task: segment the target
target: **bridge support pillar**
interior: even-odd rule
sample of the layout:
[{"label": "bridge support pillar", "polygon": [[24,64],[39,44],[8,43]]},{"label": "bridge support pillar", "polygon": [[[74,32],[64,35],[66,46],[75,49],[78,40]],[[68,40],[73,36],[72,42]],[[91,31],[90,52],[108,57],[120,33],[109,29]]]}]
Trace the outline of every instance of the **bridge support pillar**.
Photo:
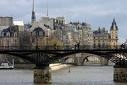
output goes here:
[{"label": "bridge support pillar", "polygon": [[51,79],[51,74],[50,69],[51,68],[47,67],[43,69],[34,69],[34,83],[50,83]]},{"label": "bridge support pillar", "polygon": [[114,81],[117,82],[127,82],[127,68],[120,68],[116,67],[118,68],[114,67]]}]

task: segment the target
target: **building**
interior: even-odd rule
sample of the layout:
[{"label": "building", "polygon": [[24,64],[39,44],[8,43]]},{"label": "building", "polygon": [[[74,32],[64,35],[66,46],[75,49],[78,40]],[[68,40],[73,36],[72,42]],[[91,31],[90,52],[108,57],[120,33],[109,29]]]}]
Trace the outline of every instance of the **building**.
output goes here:
[{"label": "building", "polygon": [[82,22],[81,25],[82,26],[78,29],[80,33],[80,38],[81,36],[80,41],[81,39],[81,45],[85,45],[85,47],[89,46],[87,47],[93,47],[93,34],[92,29],[90,25],[91,24],[88,24],[84,22]]},{"label": "building", "polygon": [[0,17],[0,32],[1,34],[2,30],[8,28],[8,27],[13,25],[13,18],[11,17]]},{"label": "building", "polygon": [[42,41],[44,40],[45,33],[43,29],[39,27],[35,28],[32,32],[32,38],[31,36],[32,40],[32,46],[35,46],[33,47],[37,46],[41,47],[45,44],[42,43],[46,41]]},{"label": "building", "polygon": [[111,48],[115,48],[118,44],[118,27],[114,18],[110,29],[110,42]]},{"label": "building", "polygon": [[0,17],[0,26],[12,26],[13,24],[13,18],[11,17]]},{"label": "building", "polygon": [[13,24],[16,26],[18,26],[19,31],[24,31],[24,22],[22,21],[13,21]]},{"label": "building", "polygon": [[99,26],[98,30],[94,31],[93,34],[94,44],[94,48],[105,48],[110,45],[110,34],[107,32],[109,31],[104,28],[100,28]]},{"label": "building", "polygon": [[64,43],[68,45],[73,45],[73,47],[76,43],[77,42],[79,41],[79,32],[77,30],[75,25],[71,23],[69,23],[65,25],[65,28],[63,32],[64,32],[63,35],[64,33],[63,37],[66,39],[64,39]]},{"label": "building", "polygon": [[63,17],[49,18],[51,17],[43,17],[38,21],[36,21],[32,23],[32,25],[33,29],[32,30],[36,27],[39,27],[37,26],[42,27],[46,27],[53,30],[54,29],[59,25],[64,24],[65,24],[65,18]]},{"label": "building", "polygon": [[11,17],[0,17],[0,46],[4,46],[7,47],[12,46],[10,47],[15,46],[19,46],[20,44],[20,40],[19,42],[20,38],[19,40],[20,32],[23,31],[24,31],[24,25],[23,21],[13,21],[13,18]]},{"label": "building", "polygon": [[64,17],[59,17],[53,18],[47,17],[43,17],[38,21],[36,21],[32,23],[32,28],[31,26],[30,30],[32,33],[34,29],[39,27],[43,29],[45,33],[45,37],[51,38],[49,37],[55,38],[59,40],[61,40],[61,36],[63,35],[59,34],[62,32],[59,31],[64,24],[65,22]]},{"label": "building", "polygon": [[[0,17],[0,45],[2,48],[3,49],[17,49],[17,47],[19,47],[21,43],[20,42],[20,38],[19,35],[20,37],[20,32],[23,31],[24,28],[23,21],[13,21],[13,17]],[[11,61],[13,57],[6,55],[0,55],[0,57],[4,60],[6,58],[11,59]],[[19,59],[15,58],[15,61]]]},{"label": "building", "polygon": [[91,28],[90,25],[84,22],[78,23],[80,22],[70,22],[67,26],[66,24],[66,28],[67,32],[71,32],[71,35],[73,39],[70,40],[73,41],[74,44],[77,44],[78,43],[83,46],[88,46],[92,47],[93,45],[93,33]]},{"label": "building", "polygon": [[94,46],[94,48],[110,48],[108,47],[112,48],[116,47],[118,44],[118,25],[117,27],[116,22],[114,18],[111,26],[110,31],[111,32],[107,32],[109,31],[104,28],[100,28],[99,26],[99,29],[94,31],[93,32]]}]

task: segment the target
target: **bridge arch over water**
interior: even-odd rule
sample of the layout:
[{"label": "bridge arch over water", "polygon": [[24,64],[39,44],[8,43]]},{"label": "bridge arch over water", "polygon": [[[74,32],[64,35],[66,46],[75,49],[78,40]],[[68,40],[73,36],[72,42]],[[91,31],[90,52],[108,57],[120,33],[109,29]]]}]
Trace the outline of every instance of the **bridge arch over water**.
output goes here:
[{"label": "bridge arch over water", "polygon": [[[119,71],[118,70],[118,69],[113,72],[116,74],[114,78],[114,80],[119,81],[121,81],[121,79],[119,79],[119,77],[122,78],[118,75],[121,75],[121,71],[126,75],[127,75],[125,71],[126,71],[127,65],[127,61],[126,57],[122,58],[124,57],[120,57],[116,56],[119,54],[126,55],[127,53],[127,49],[49,49],[51,50],[47,49],[10,49],[12,50],[8,49],[2,49],[1,51],[0,49],[0,54],[6,54],[16,56],[27,60],[35,64],[36,64],[36,68],[34,72],[34,80],[35,84],[37,82],[49,82],[50,78],[51,78],[50,75],[51,77],[49,70],[49,64],[55,61],[65,57],[71,55],[79,53],[88,53],[101,56],[101,57],[111,60],[115,63],[115,68],[121,68],[123,69]],[[127,81],[125,78],[122,77],[123,78],[122,81],[126,81]]]},{"label": "bridge arch over water", "polygon": [[36,50],[30,50],[24,49],[26,50],[0,50],[0,54],[6,54],[16,56],[22,58],[31,62],[34,64],[37,64],[35,65],[39,68],[43,68],[46,64],[46,66],[55,61],[63,58],[67,56],[72,55],[79,53],[88,53],[92,55],[96,55],[104,58],[110,60],[115,63],[119,62],[119,60],[125,60],[126,62],[127,58],[126,57],[122,58],[124,57],[119,57],[116,55],[120,54],[118,55],[122,55],[126,56],[127,52],[126,49],[105,49],[101,50],[97,49],[87,49],[83,50],[85,49],[71,50],[57,50],[59,49],[51,50],[46,50],[42,49]]}]

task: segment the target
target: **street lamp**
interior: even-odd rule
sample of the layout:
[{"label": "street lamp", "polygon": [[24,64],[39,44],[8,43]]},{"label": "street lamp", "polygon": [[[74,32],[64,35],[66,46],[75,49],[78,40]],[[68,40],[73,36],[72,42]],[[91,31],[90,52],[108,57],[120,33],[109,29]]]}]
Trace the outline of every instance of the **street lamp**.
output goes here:
[{"label": "street lamp", "polygon": [[83,35],[84,37],[83,32],[83,26],[81,29],[82,33],[81,31],[82,35],[81,33],[81,43],[82,47],[84,45],[83,42],[84,44],[83,39]]},{"label": "street lamp", "polygon": [[48,34],[46,37],[46,49],[48,49]]}]

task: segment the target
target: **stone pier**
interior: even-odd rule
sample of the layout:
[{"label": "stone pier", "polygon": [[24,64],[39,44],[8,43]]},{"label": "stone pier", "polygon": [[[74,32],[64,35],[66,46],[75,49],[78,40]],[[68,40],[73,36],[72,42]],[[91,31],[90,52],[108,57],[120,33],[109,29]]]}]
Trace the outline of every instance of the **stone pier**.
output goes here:
[{"label": "stone pier", "polygon": [[51,81],[51,75],[50,68],[48,67],[41,69],[34,69],[34,83],[50,83]]},{"label": "stone pier", "polygon": [[127,82],[127,68],[114,67],[114,81],[117,82]]}]

